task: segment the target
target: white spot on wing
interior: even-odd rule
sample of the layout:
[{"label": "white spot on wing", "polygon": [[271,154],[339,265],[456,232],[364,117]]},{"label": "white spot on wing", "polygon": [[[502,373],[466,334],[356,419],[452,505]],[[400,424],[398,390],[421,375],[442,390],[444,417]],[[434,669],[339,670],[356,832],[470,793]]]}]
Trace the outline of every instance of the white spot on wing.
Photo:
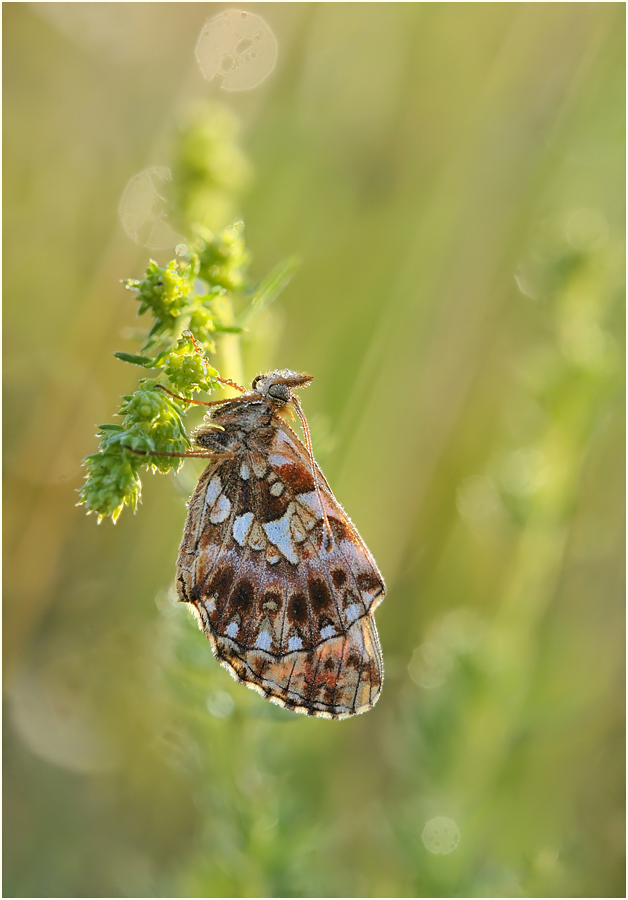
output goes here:
[{"label": "white spot on wing", "polygon": [[321,638],[326,639],[332,637],[336,632],[334,626],[329,625],[322,628],[320,632]]},{"label": "white spot on wing", "polygon": [[225,632],[229,637],[234,638],[236,637],[239,630],[239,625],[233,621],[226,627]]},{"label": "white spot on wing", "polygon": [[264,524],[263,527],[270,542],[275,545],[290,562],[297,564],[298,560],[295,551],[291,535],[290,524],[294,509],[291,503],[282,518]]},{"label": "white spot on wing", "polygon": [[291,651],[299,650],[303,645],[302,638],[295,636],[289,637],[288,646],[288,650]]},{"label": "white spot on wing", "polygon": [[270,492],[273,496],[277,497],[281,495],[284,489],[283,483],[279,481],[275,481],[270,488]]},{"label": "white spot on wing", "polygon": [[256,647],[263,650],[269,650],[272,644],[272,638],[270,634],[266,631],[261,631],[258,636],[256,641],[255,646]]},{"label": "white spot on wing", "polygon": [[361,614],[362,610],[360,604],[355,603],[348,606],[345,610],[345,615],[348,621],[351,622],[355,620]]},{"label": "white spot on wing", "polygon": [[310,492],[305,492],[298,494],[296,498],[298,502],[303,504],[317,515],[319,519],[321,516],[321,505],[316,491],[312,491]]},{"label": "white spot on wing", "polygon": [[210,516],[210,522],[217,524],[223,522],[228,516],[231,510],[231,503],[225,494],[221,494],[215,504]]},{"label": "white spot on wing", "polygon": [[240,546],[244,546],[253,520],[253,512],[246,512],[235,519],[233,526],[233,536]]},{"label": "white spot on wing", "polygon": [[249,467],[246,463],[242,463],[240,470],[240,475],[243,480],[248,480],[248,479],[250,475],[250,471]]},{"label": "white spot on wing", "polygon": [[219,476],[214,474],[208,485],[206,493],[206,503],[211,509],[222,490],[222,484]]},{"label": "white spot on wing", "polygon": [[275,446],[280,452],[283,444],[291,450],[298,452],[297,448],[294,442],[287,433],[283,432],[278,432],[276,438]]},{"label": "white spot on wing", "polygon": [[271,466],[276,467],[280,467],[293,464],[291,459],[281,454],[275,453],[269,454],[269,462]]},{"label": "white spot on wing", "polygon": [[260,479],[264,476],[267,470],[267,466],[262,456],[255,456],[252,461],[252,465],[253,471],[257,478]]},{"label": "white spot on wing", "polygon": [[215,597],[211,597],[207,603],[206,604],[206,609],[208,613],[215,611],[216,607],[216,601]]}]

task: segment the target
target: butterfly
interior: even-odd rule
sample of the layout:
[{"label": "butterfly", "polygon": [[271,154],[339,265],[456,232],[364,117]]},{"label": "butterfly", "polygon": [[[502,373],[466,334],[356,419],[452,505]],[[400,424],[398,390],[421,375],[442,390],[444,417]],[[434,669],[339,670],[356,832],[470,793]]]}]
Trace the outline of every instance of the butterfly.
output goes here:
[{"label": "butterfly", "polygon": [[[177,588],[180,599],[189,605],[221,665],[237,680],[290,711],[339,720],[367,711],[378,700],[383,682],[383,661],[373,613],[385,595],[385,583],[372,556],[337,500],[314,459],[307,423],[295,391],[309,384],[313,376],[278,369],[254,378],[252,389],[233,399],[215,403],[193,435],[197,449],[192,455],[211,457],[191,498],[177,563]],[[294,409],[303,425],[305,446],[284,418]]]}]

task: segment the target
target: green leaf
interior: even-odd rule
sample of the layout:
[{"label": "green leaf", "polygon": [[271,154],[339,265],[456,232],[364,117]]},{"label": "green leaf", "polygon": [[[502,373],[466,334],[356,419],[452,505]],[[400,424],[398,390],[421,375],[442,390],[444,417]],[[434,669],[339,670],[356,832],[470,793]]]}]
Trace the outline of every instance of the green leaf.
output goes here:
[{"label": "green leaf", "polygon": [[120,352],[113,352],[115,357],[125,362],[148,368],[153,368],[157,365],[156,358],[149,357],[131,354],[119,351]]}]

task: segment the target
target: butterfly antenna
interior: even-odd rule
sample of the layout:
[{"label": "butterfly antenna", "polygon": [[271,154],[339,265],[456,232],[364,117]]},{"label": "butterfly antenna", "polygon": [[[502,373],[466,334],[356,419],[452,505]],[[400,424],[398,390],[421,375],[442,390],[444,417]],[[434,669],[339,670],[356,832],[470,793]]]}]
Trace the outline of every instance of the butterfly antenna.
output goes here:
[{"label": "butterfly antenna", "polygon": [[325,528],[327,535],[325,546],[328,551],[331,550],[333,540],[330,525],[325,508],[319,482],[316,463],[314,458],[310,434],[308,424],[297,397],[293,395],[292,400],[296,411],[300,419],[304,435],[306,447],[308,454],[315,485],[315,488],[322,513]]}]

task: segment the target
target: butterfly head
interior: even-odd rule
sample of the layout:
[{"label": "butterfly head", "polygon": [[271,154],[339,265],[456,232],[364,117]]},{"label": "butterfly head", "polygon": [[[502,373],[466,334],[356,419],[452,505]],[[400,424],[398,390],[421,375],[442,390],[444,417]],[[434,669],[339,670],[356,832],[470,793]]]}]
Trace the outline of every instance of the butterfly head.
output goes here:
[{"label": "butterfly head", "polygon": [[294,399],[293,393],[294,389],[306,386],[311,382],[313,376],[303,373],[296,373],[290,370],[284,369],[272,371],[264,375],[257,376],[252,383],[252,390],[266,398],[279,407],[284,406]]}]

